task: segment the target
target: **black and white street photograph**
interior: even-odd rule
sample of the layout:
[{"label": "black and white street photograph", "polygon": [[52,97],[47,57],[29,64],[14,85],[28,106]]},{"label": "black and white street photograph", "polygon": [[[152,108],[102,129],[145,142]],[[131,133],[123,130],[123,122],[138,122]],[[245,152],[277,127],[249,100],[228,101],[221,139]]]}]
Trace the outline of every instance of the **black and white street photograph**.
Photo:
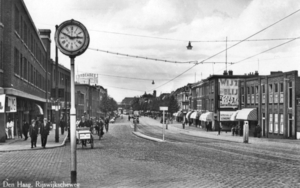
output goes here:
[{"label": "black and white street photograph", "polygon": [[300,0],[0,0],[0,188],[194,188],[300,188]]}]

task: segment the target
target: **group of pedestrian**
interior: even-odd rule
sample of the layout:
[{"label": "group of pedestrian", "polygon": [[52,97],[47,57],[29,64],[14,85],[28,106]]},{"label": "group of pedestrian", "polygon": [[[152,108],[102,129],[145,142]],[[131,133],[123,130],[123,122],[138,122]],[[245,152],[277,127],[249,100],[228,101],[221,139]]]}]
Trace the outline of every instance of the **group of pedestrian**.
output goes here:
[{"label": "group of pedestrian", "polygon": [[48,136],[50,131],[50,122],[47,121],[47,118],[45,118],[44,117],[43,122],[41,122],[37,119],[33,119],[32,118],[30,126],[24,119],[23,126],[23,128],[22,128],[25,139],[24,138],[25,142],[28,138],[28,132],[31,139],[31,148],[36,147],[37,138],[40,133],[41,137],[41,145],[44,149],[46,147],[47,141]]}]

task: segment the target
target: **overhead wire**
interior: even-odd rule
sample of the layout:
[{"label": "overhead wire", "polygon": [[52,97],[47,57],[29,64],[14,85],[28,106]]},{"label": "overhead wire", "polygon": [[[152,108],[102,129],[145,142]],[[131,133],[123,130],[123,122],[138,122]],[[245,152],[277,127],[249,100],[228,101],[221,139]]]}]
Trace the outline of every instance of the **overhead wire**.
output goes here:
[{"label": "overhead wire", "polygon": [[[186,70],[182,73],[172,79],[161,85],[151,90],[156,90],[156,89],[161,87],[172,81],[182,75],[196,66],[200,63],[210,59],[230,49],[234,47],[248,39],[260,33],[277,24],[282,21],[299,12],[300,10],[300,9],[299,9],[295,11],[279,20],[268,26],[262,29],[246,38],[235,44],[231,46],[226,48],[226,49],[219,52],[205,59]],[[294,39],[291,40],[295,40],[295,37]]]}]

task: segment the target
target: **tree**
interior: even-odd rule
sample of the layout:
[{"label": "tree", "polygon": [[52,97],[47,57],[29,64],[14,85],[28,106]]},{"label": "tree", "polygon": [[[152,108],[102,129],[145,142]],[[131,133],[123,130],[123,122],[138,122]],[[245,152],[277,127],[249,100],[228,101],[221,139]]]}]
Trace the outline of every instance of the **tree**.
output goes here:
[{"label": "tree", "polygon": [[116,110],[117,110],[118,106],[116,101],[112,98],[106,95],[105,94],[100,102],[100,103],[99,109],[106,115],[108,114],[106,113],[112,112]]},{"label": "tree", "polygon": [[169,98],[168,105],[168,110],[170,113],[171,114],[172,114],[178,111],[180,107],[179,106],[177,101],[173,95],[172,94]]}]

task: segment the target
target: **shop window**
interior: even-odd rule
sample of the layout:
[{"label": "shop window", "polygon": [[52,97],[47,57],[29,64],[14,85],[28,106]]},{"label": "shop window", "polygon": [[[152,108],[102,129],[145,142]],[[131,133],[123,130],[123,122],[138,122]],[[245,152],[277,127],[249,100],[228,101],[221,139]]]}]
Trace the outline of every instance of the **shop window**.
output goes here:
[{"label": "shop window", "polygon": [[279,126],[278,128],[279,125],[278,122],[278,114],[274,114],[274,133],[278,133]]},{"label": "shop window", "polygon": [[272,133],[273,133],[273,114],[269,114],[269,132]]},{"label": "shop window", "polygon": [[279,122],[280,128],[279,126],[280,134],[283,134],[283,129],[284,125],[283,114],[279,114],[280,117]]}]

